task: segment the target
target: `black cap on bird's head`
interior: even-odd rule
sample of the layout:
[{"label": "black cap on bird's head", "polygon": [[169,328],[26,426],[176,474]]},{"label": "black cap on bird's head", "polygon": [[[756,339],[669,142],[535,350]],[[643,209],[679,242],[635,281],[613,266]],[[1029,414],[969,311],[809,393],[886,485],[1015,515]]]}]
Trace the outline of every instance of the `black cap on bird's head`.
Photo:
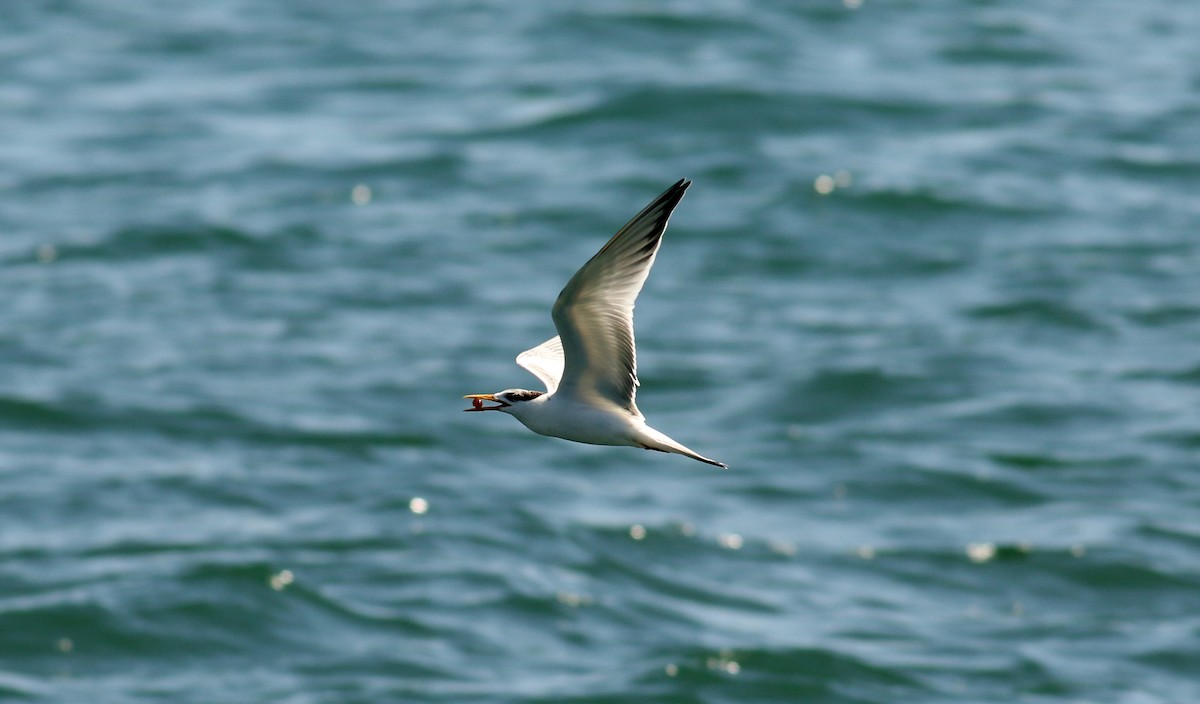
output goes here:
[{"label": "black cap on bird's head", "polygon": [[[521,389],[509,389],[493,394],[474,394],[463,396],[473,400],[472,408],[464,409],[465,412],[496,410],[503,410],[519,403],[529,401],[543,395],[544,392]],[[482,401],[490,401],[500,404],[495,406],[484,406]]]}]

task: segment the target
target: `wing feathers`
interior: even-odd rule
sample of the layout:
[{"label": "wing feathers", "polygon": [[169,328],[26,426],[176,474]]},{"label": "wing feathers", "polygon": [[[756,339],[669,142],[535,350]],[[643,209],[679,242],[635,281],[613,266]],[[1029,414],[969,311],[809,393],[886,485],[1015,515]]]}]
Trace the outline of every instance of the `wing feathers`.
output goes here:
[{"label": "wing feathers", "polygon": [[559,387],[566,392],[596,396],[608,400],[639,416],[634,399],[637,385],[636,356],[632,315],[635,301],[652,267],[670,216],[692,182],[681,179],[648,205],[617,232],[572,278],[561,292],[553,308],[552,316],[560,336],[565,362]]},{"label": "wing feathers", "polygon": [[528,370],[544,384],[548,393],[554,393],[557,389],[563,373],[564,364],[563,357],[563,348],[560,337],[556,336],[535,347],[520,353],[515,360],[519,365]]}]

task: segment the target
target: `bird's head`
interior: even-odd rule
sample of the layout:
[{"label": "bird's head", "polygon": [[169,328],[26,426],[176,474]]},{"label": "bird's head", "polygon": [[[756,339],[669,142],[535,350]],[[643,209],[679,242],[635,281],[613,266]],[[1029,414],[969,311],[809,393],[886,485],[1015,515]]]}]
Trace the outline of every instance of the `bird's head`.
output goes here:
[{"label": "bird's head", "polygon": [[[467,412],[496,410],[508,413],[518,412],[521,405],[542,396],[544,392],[521,389],[508,389],[494,394],[473,394],[464,396],[464,398],[473,399],[472,407],[463,410]],[[485,400],[499,404],[492,406],[484,405]]]}]

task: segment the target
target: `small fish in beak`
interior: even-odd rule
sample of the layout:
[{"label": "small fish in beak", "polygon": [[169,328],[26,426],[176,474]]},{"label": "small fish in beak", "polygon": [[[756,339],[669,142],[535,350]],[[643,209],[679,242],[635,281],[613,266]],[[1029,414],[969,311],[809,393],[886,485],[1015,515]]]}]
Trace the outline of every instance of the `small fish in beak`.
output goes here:
[{"label": "small fish in beak", "polygon": [[[479,411],[498,410],[508,407],[510,404],[504,402],[497,398],[492,394],[473,394],[464,396],[464,398],[472,399],[472,408],[464,409],[467,412]],[[500,404],[496,406],[484,406],[483,401],[492,401]]]}]

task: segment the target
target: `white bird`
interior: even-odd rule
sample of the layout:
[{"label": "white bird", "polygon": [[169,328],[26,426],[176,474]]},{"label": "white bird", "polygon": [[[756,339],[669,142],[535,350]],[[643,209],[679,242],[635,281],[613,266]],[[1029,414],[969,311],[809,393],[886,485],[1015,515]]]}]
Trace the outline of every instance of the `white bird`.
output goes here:
[{"label": "white bird", "polygon": [[[726,469],[726,464],[704,457],[647,425],[634,400],[638,383],[632,314],[635,301],[653,264],[671,214],[692,182],[681,179],[632,218],[568,282],[553,305],[552,318],[559,335],[517,356],[516,362],[537,377],[546,387],[546,392],[510,388],[493,394],[471,394],[463,397],[475,400],[469,411],[501,411],[512,415],[535,433],[590,444],[640,447],[645,449],[679,454]],[[485,400],[499,405],[483,406]]]}]

